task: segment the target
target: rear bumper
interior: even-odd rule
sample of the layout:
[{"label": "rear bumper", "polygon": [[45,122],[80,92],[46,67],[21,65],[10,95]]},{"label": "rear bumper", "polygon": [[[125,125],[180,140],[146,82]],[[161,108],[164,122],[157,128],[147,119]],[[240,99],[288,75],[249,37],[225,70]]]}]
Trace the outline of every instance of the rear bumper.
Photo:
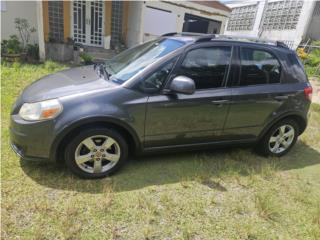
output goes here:
[{"label": "rear bumper", "polygon": [[10,132],[10,144],[13,151],[20,157],[24,160],[37,161],[50,161],[50,150],[52,139],[52,122],[48,121],[44,122],[29,122],[22,119],[17,115],[11,115]]}]

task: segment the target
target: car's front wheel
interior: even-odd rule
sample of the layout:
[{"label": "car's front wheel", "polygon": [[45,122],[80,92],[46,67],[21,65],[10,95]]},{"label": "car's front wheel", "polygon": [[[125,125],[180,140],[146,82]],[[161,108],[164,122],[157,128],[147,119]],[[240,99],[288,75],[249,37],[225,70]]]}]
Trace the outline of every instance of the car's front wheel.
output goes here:
[{"label": "car's front wheel", "polygon": [[284,119],[273,126],[267,133],[260,142],[258,147],[260,151],[263,155],[267,155],[279,157],[285,155],[293,146],[297,140],[299,133],[299,127],[295,120],[289,119]]},{"label": "car's front wheel", "polygon": [[67,167],[75,174],[83,178],[99,178],[104,177],[116,171],[126,160],[128,153],[128,147],[126,142],[122,136],[117,131],[106,128],[92,128],[81,132],[75,137],[71,141],[66,148],[65,156]]}]

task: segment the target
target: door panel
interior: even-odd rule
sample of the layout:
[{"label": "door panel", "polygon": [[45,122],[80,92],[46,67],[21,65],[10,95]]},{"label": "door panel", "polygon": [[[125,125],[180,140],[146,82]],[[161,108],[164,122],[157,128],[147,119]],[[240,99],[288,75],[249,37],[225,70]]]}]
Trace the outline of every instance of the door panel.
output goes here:
[{"label": "door panel", "polygon": [[277,110],[280,108],[284,101],[279,99],[279,95],[288,93],[281,83],[282,66],[276,56],[268,49],[256,47],[241,46],[236,49],[239,62],[238,66],[236,70],[238,76],[232,89],[232,104],[230,107],[228,116],[223,133],[224,137],[230,140],[234,140],[250,138],[254,138],[258,136],[267,120],[275,114],[277,114]]},{"label": "door panel", "polygon": [[145,147],[172,145],[207,142],[213,141],[217,140],[222,131],[227,114],[229,105],[228,102],[231,96],[231,90],[224,88],[211,90],[198,91],[192,95],[176,94],[178,95],[164,95],[150,96],[148,100],[147,108],[145,132]]},{"label": "door panel", "polygon": [[285,110],[285,105],[293,95],[293,91],[285,85],[279,84],[271,84],[267,85],[252,86],[233,88],[232,91],[232,103],[230,107],[228,116],[223,133],[224,137],[232,140],[248,138],[254,138],[258,136],[264,127],[265,123],[279,115],[284,108]]}]

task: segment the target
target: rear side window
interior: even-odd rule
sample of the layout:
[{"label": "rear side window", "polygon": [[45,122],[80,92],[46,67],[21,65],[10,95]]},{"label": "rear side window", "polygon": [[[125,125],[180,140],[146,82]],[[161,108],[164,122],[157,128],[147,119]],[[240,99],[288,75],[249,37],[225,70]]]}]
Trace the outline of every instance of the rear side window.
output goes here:
[{"label": "rear side window", "polygon": [[240,81],[240,85],[243,86],[266,84],[280,83],[281,67],[279,62],[275,56],[270,53],[266,51],[249,48],[241,48],[240,51],[241,68]]},{"label": "rear side window", "polygon": [[291,77],[286,81],[295,82],[304,82],[308,80],[304,71],[303,65],[298,57],[295,53],[289,53],[288,56],[289,65],[290,73]]},{"label": "rear side window", "polygon": [[212,47],[200,48],[189,51],[186,56],[178,70],[177,74],[186,76],[194,80],[196,89],[208,89],[221,87],[227,74],[230,62],[231,52],[231,47],[219,46]]}]

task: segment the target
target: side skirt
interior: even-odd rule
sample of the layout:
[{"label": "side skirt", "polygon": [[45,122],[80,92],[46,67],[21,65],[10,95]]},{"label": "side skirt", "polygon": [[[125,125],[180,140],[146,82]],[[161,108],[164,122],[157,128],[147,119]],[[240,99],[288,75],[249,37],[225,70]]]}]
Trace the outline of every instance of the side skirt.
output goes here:
[{"label": "side skirt", "polygon": [[220,147],[229,146],[252,146],[252,144],[256,143],[258,139],[254,138],[252,139],[237,140],[227,141],[219,141],[213,142],[199,143],[191,144],[173,145],[165,146],[151,147],[145,148],[142,150],[142,154],[146,154],[155,152],[180,151],[190,151],[194,150],[207,149],[213,147],[222,148]]}]

